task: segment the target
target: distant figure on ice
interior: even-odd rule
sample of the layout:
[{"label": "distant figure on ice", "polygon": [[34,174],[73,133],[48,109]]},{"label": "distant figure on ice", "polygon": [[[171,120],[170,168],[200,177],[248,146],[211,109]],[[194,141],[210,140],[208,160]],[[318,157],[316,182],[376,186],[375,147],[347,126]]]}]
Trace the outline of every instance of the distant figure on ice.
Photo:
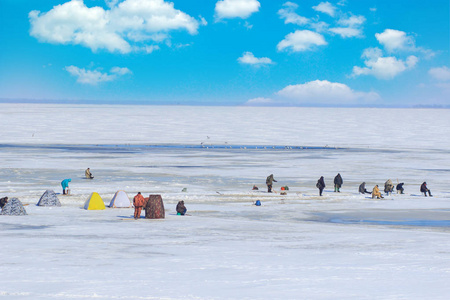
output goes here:
[{"label": "distant figure on ice", "polygon": [[267,177],[266,182],[266,184],[268,188],[268,192],[270,193],[272,192],[272,188],[273,182],[278,182],[273,178],[273,174],[271,174]]},{"label": "distant figure on ice", "polygon": [[392,179],[388,179],[385,183],[384,192],[388,195],[392,193],[394,189],[394,185],[391,180]]},{"label": "distant figure on ice", "polygon": [[398,183],[396,187],[397,193],[398,194],[404,194],[404,189],[403,187],[404,183]]},{"label": "distant figure on ice", "polygon": [[64,179],[61,183],[61,184],[63,191],[64,196],[67,192],[68,195],[70,193],[69,186],[69,182],[71,182],[71,179]]},{"label": "distant figure on ice", "polygon": [[326,186],[324,181],[324,177],[322,175],[318,181],[317,180],[316,186],[319,190],[319,195],[322,196],[322,193],[323,191]]},{"label": "distant figure on ice", "polygon": [[90,169],[91,168],[87,168],[85,171],[85,175],[87,179],[92,179],[95,177],[91,174]]},{"label": "distant figure on ice", "polygon": [[381,194],[379,190],[379,189],[378,185],[375,185],[374,189],[373,187],[372,195],[372,199],[376,197],[378,198],[376,199],[384,198]]},{"label": "distant figure on ice", "polygon": [[2,209],[8,202],[8,197],[2,197],[4,198],[0,198],[0,208]]},{"label": "distant figure on ice", "polygon": [[427,183],[425,182],[423,182],[420,188],[421,193],[424,193],[425,198],[427,195],[427,191],[429,195],[431,197],[432,197],[431,192],[427,187]]},{"label": "distant figure on ice", "polygon": [[340,190],[339,190],[341,187],[343,183],[343,180],[340,174],[338,173],[334,179],[334,185],[335,189],[334,192],[340,192]]},{"label": "distant figure on ice", "polygon": [[142,209],[145,204],[145,202],[144,198],[141,193],[142,192],[138,192],[138,194],[134,197],[133,201],[134,209],[135,207],[134,215],[134,219],[136,220],[140,218],[141,213]]},{"label": "distant figure on ice", "polygon": [[368,193],[366,194],[371,194],[371,192],[367,191],[366,187],[365,189],[365,184],[367,183],[363,182],[359,187],[359,193],[363,194]]},{"label": "distant figure on ice", "polygon": [[182,201],[179,201],[176,207],[177,215],[185,215],[187,211],[187,210],[184,204],[184,203],[183,199]]}]

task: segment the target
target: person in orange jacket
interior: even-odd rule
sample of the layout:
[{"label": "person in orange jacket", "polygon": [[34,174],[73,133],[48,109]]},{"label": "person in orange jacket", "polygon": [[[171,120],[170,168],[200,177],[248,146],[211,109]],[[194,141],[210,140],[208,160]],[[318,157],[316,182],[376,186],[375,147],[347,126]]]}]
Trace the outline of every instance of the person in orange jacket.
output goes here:
[{"label": "person in orange jacket", "polygon": [[145,199],[144,198],[141,194],[141,192],[137,192],[139,193],[135,196],[133,200],[133,204],[135,208],[134,215],[134,219],[139,219],[141,214],[142,208],[143,207],[145,203]]}]

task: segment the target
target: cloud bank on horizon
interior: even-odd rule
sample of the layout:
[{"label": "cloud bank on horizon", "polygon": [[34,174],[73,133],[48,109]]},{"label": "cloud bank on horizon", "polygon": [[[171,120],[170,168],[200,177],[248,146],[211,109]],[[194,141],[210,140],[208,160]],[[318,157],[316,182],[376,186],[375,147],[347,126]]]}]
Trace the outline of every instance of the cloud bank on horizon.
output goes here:
[{"label": "cloud bank on horizon", "polygon": [[[53,58],[41,59],[47,70],[63,78],[68,87],[73,79],[70,95],[60,91],[49,97],[72,98],[91,98],[93,102],[109,95],[111,85],[119,85],[122,92],[116,93],[117,102],[162,97],[166,92],[177,99],[202,96],[205,104],[227,104],[223,97],[237,97],[231,104],[283,106],[354,106],[427,103],[426,94],[433,103],[450,105],[450,73],[448,65],[449,49],[445,48],[448,44],[449,20],[439,19],[448,22],[442,28],[431,25],[416,26],[414,19],[398,14],[376,1],[299,1],[227,0],[190,2],[185,0],[109,0],[101,1],[87,0],[53,1],[45,0],[41,3],[30,3],[33,9],[21,11],[16,7],[11,8],[28,15],[29,34],[34,49],[45,48],[55,52]],[[445,0],[438,0],[435,10],[424,12],[420,1],[408,1],[408,7],[397,4],[411,14],[438,17],[441,10],[449,6]],[[7,88],[0,97],[5,98],[23,98],[19,92]],[[47,96],[59,89],[48,83]],[[411,100],[412,81],[417,97]],[[210,93],[203,93],[204,86],[211,86]],[[393,98],[404,93],[405,100]],[[179,87],[180,95],[173,90],[174,85]],[[7,78],[5,69],[0,76]]]}]

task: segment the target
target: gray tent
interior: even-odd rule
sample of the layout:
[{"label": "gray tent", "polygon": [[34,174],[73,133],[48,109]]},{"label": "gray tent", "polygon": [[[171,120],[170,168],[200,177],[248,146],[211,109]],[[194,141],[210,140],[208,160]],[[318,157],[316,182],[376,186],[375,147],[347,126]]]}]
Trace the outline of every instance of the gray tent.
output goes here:
[{"label": "gray tent", "polygon": [[37,204],[37,206],[61,206],[61,204],[56,194],[53,190],[46,190],[42,196],[41,197]]},{"label": "gray tent", "polygon": [[18,198],[14,198],[10,199],[6,205],[5,205],[0,213],[0,215],[27,215],[26,211],[22,204]]}]

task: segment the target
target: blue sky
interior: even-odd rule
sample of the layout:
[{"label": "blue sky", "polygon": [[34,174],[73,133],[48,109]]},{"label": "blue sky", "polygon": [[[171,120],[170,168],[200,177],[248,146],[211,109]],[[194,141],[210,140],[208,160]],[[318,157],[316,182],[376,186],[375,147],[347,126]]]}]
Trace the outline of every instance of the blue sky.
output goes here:
[{"label": "blue sky", "polygon": [[70,103],[221,105],[314,106],[379,106],[450,105],[450,9],[448,0],[419,1],[413,0],[341,0],[337,1],[191,0],[83,0],[62,1],[56,0],[0,0],[0,99],[8,101],[46,101]]}]

